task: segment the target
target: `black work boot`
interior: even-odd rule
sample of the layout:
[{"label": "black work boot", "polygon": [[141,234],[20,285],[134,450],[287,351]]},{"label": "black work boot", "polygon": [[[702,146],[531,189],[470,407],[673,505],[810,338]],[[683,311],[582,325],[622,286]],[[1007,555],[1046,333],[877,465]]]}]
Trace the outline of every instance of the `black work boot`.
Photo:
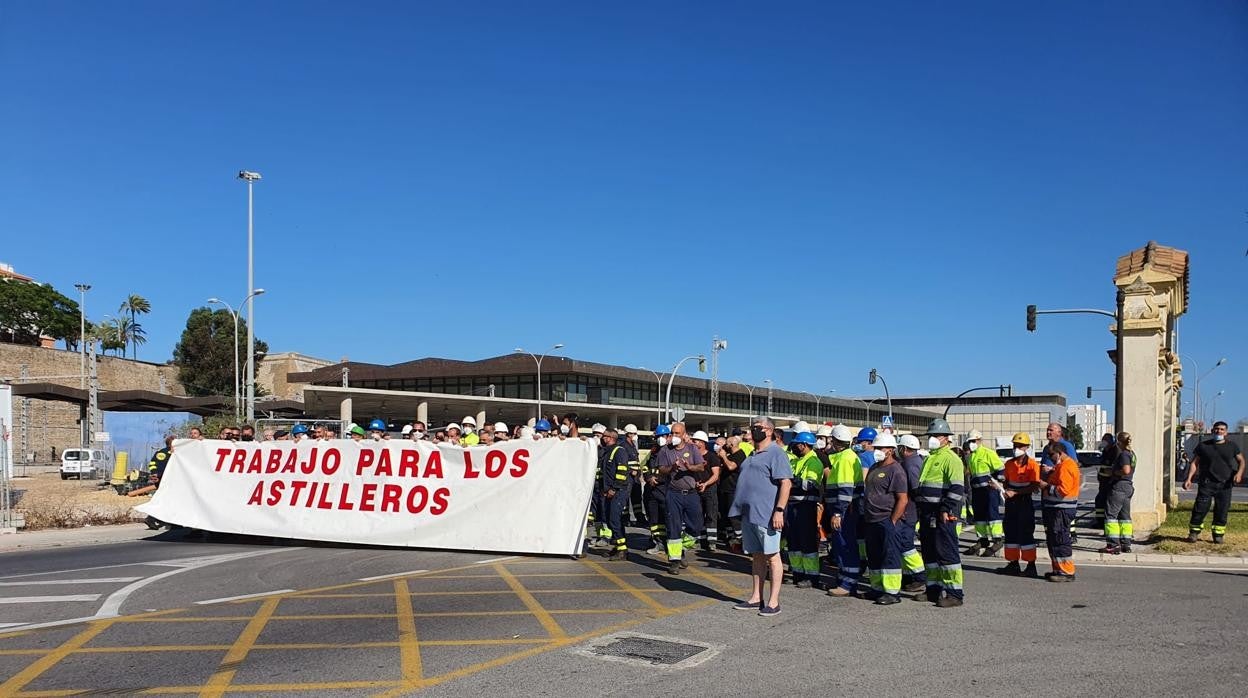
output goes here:
[{"label": "black work boot", "polygon": [[1004,575],[1017,576],[1022,576],[1022,570],[1018,561],[1010,561],[1006,566],[997,570],[997,572]]},{"label": "black work boot", "polygon": [[1028,578],[1038,578],[1039,576],[1036,564],[1034,561],[1028,563],[1025,569],[1021,575]]}]

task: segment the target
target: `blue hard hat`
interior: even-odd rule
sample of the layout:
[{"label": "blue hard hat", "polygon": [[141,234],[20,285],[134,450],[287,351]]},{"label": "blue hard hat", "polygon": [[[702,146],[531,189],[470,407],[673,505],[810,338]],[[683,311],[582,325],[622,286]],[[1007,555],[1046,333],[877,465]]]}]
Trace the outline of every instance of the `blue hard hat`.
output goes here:
[{"label": "blue hard hat", "polygon": [[666,436],[671,434],[671,430],[669,426],[665,424],[660,424],[655,428],[654,433],[655,436]]},{"label": "blue hard hat", "polygon": [[816,445],[816,436],[810,432],[800,432],[795,435],[794,442],[797,443],[803,443],[812,446]]},{"label": "blue hard hat", "polygon": [[378,419],[374,419],[370,421],[368,428],[369,431],[380,431],[384,432],[388,430],[386,424],[383,420]]},{"label": "blue hard hat", "polygon": [[302,424],[295,424],[289,432],[293,435],[305,434],[309,432],[308,427]]},{"label": "blue hard hat", "polygon": [[870,427],[862,428],[855,439],[857,441],[874,441],[878,434],[876,429]]},{"label": "blue hard hat", "polygon": [[549,432],[551,429],[551,425],[549,421],[545,419],[541,419],[536,422],[535,427],[535,431],[542,432]]}]

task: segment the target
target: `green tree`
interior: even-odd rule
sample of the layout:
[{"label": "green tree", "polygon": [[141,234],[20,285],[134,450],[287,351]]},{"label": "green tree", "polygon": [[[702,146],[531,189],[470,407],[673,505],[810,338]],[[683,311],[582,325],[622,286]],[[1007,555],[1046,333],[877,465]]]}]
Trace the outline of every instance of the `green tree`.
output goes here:
[{"label": "green tree", "polygon": [[150,313],[151,307],[150,302],[142,296],[132,293],[120,306],[118,312],[124,314],[129,313],[129,330],[126,334],[126,338],[131,348],[132,358],[137,359],[137,345],[145,343],[145,334],[137,320],[137,315]]},{"label": "green tree", "polygon": [[122,326],[123,320],[106,320],[100,324],[91,326],[88,330],[87,338],[101,342],[102,353],[106,354],[110,351],[116,352],[124,350],[126,345],[125,334],[126,329]]},{"label": "green tree", "polygon": [[78,338],[80,330],[79,304],[58,292],[49,284],[40,284],[4,277],[0,282],[0,340],[12,343],[38,346],[43,336],[65,341],[68,348],[70,340]]},{"label": "green tree", "polygon": [[1074,445],[1077,450],[1084,448],[1084,436],[1082,426],[1077,423],[1073,415],[1068,415],[1066,430],[1067,439]]},{"label": "green tree", "polygon": [[[246,360],[246,321],[239,318],[238,342],[235,343],[234,317],[225,309],[214,310],[201,306],[191,311],[181,337],[173,352],[173,362],[179,369],[179,379],[190,396],[234,396],[234,356],[238,357],[240,380],[245,372]],[[257,339],[255,343],[256,361],[261,354],[267,354],[267,343]]]}]

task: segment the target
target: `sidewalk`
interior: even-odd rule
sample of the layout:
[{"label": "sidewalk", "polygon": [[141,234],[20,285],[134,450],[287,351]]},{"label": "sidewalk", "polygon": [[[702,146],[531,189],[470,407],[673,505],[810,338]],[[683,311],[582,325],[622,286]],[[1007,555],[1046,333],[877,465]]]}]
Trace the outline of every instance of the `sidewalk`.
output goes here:
[{"label": "sidewalk", "polygon": [[0,535],[0,554],[10,552],[62,547],[72,547],[133,541],[158,534],[141,523],[130,523],[114,525],[63,529],[49,529]]}]

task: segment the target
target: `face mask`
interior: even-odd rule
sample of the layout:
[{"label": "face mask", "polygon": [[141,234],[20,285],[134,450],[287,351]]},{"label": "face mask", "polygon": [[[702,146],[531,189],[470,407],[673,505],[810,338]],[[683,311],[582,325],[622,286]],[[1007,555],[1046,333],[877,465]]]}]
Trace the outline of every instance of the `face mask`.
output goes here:
[{"label": "face mask", "polygon": [[852,450],[857,453],[861,453],[864,451],[864,447],[861,443],[856,443],[852,445]]},{"label": "face mask", "polygon": [[670,442],[673,447],[679,447],[682,442],[681,437],[677,436],[671,436]]},{"label": "face mask", "polygon": [[252,435],[244,435],[242,436],[241,437],[241,441],[248,442],[254,441],[254,436]]},{"label": "face mask", "polygon": [[665,436],[661,436],[656,438],[657,444],[661,447],[667,445],[668,438]]},{"label": "face mask", "polygon": [[568,424],[564,424],[560,426],[560,433],[564,435],[570,434],[570,428]]},{"label": "face mask", "polygon": [[1021,458],[1027,454],[1026,449],[1020,448],[1015,448],[1013,451],[1015,458]]},{"label": "face mask", "polygon": [[818,438],[816,441],[816,449],[827,449],[827,443],[825,438]]},{"label": "face mask", "polygon": [[885,462],[887,459],[887,452],[882,450],[877,450],[870,452],[872,453],[873,461],[877,464]]},{"label": "face mask", "polygon": [[425,433],[421,431],[412,431],[412,438],[415,440],[421,440],[425,437]]},{"label": "face mask", "polygon": [[719,444],[714,444],[712,447],[714,451],[718,452],[721,448]]},{"label": "face mask", "polygon": [[1221,434],[1216,434],[1214,437],[1215,441],[1220,442],[1226,441],[1225,440],[1225,435]]},{"label": "face mask", "polygon": [[474,431],[474,427],[473,427],[469,425],[465,425],[464,430],[465,433],[471,433]]},{"label": "face mask", "polygon": [[979,446],[977,442],[970,442],[968,445],[968,449],[972,452],[976,451],[977,450]]},{"label": "face mask", "polygon": [[765,429],[760,426],[751,427],[751,440],[757,443],[760,443],[766,440],[767,436]]},{"label": "face mask", "polygon": [[930,436],[928,440],[927,445],[929,451],[933,451],[939,449],[942,445],[940,439],[934,436]]}]

